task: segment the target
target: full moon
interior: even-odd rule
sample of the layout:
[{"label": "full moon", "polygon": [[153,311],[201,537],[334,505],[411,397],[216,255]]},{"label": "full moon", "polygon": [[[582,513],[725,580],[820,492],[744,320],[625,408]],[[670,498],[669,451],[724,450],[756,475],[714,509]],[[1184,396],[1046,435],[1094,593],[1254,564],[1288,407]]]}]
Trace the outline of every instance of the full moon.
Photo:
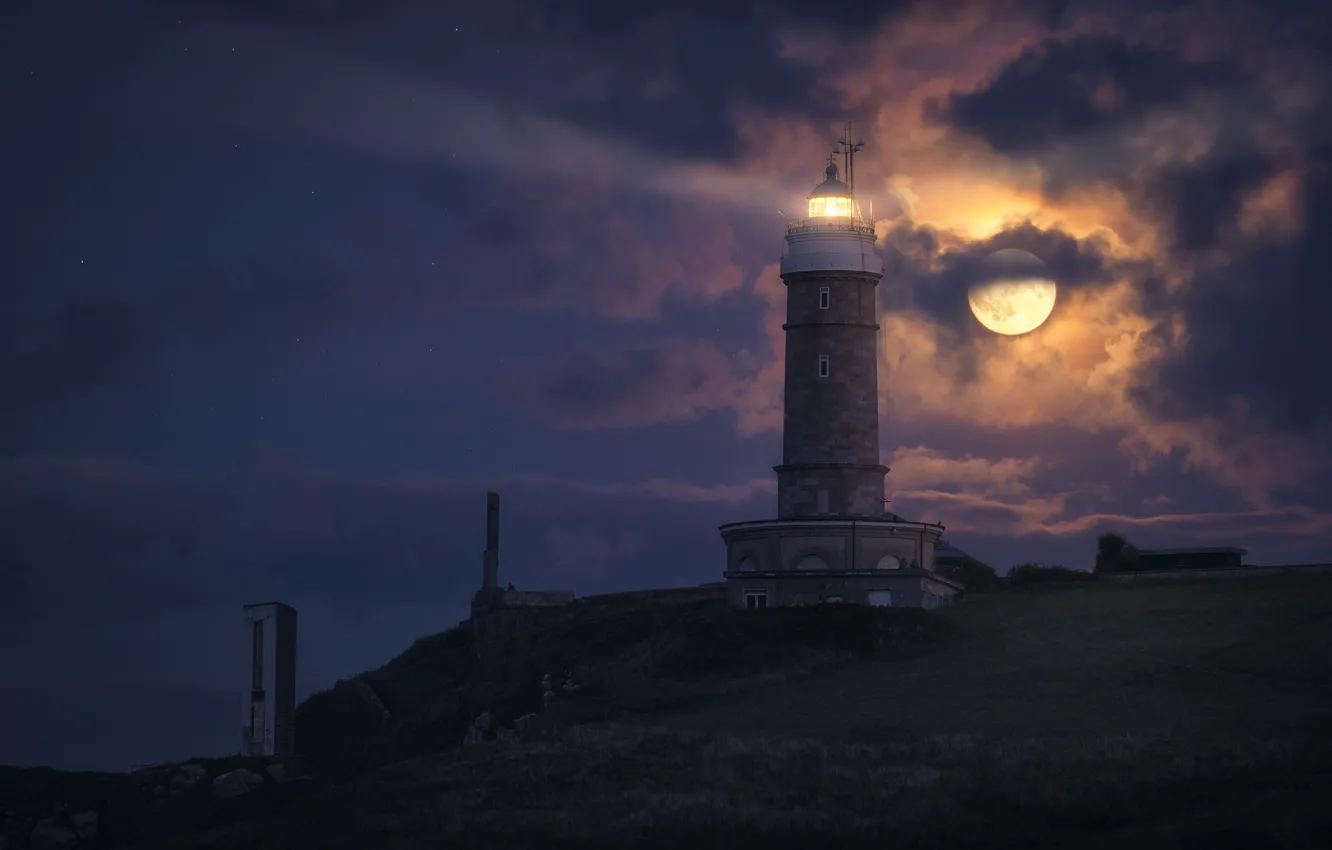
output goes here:
[{"label": "full moon", "polygon": [[994,253],[983,263],[981,279],[969,288],[968,303],[974,316],[988,330],[1005,335],[1025,334],[1041,326],[1051,314],[1055,304],[1057,289],[1039,258],[1028,252],[1014,249],[1004,249]]}]

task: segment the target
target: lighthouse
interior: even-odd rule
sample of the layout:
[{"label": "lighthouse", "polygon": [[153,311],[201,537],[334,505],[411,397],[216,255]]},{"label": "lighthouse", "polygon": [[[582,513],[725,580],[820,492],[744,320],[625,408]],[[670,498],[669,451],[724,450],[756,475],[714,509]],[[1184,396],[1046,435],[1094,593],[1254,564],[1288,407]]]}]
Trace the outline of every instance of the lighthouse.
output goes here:
[{"label": "lighthouse", "polygon": [[884,483],[889,469],[881,463],[879,436],[877,293],[885,268],[876,248],[875,223],[864,215],[854,193],[854,157],[864,143],[851,141],[850,124],[808,198],[807,216],[788,220],[785,251],[779,269],[787,294],[782,464],[777,465],[777,518],[726,524],[719,529],[727,550],[725,577],[732,606],[748,608],[840,602],[854,604],[935,607],[954,596],[962,586],[934,572],[934,552],[944,530],[941,524],[909,521],[888,511]]}]

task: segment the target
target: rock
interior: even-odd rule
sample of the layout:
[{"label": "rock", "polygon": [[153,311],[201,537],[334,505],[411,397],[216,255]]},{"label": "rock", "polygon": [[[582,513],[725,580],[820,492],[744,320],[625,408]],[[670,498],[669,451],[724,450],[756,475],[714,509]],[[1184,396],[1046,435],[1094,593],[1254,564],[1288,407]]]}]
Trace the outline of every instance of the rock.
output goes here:
[{"label": "rock", "polygon": [[281,762],[266,765],[266,773],[277,782],[281,783],[289,781],[290,777],[287,775],[285,766]]},{"label": "rock", "polygon": [[514,722],[515,728],[519,733],[526,731],[529,725],[534,723],[538,716],[536,713],[530,713],[519,717]]},{"label": "rock", "polygon": [[492,715],[489,711],[480,713],[474,722],[474,727],[480,730],[485,731],[490,729],[492,722]]},{"label": "rock", "polygon": [[174,792],[179,792],[195,786],[207,776],[207,770],[198,764],[188,764],[181,767],[179,772],[172,776],[170,782],[170,789]]},{"label": "rock", "polygon": [[88,811],[75,814],[71,818],[71,824],[75,832],[83,839],[91,839],[97,837],[99,824],[99,814],[95,811]]},{"label": "rock", "polygon": [[513,730],[501,727],[496,729],[496,740],[500,742],[513,741],[516,736]]},{"label": "rock", "polygon": [[31,846],[37,850],[61,850],[74,847],[79,842],[79,836],[73,831],[65,827],[56,825],[50,817],[38,822],[30,836]]},{"label": "rock", "polygon": [[263,782],[262,777],[246,769],[240,768],[218,776],[212,782],[212,792],[214,796],[224,799],[238,797],[262,786]]},{"label": "rock", "polygon": [[554,692],[550,691],[545,691],[543,694],[543,703],[548,703],[552,701],[555,697]]}]

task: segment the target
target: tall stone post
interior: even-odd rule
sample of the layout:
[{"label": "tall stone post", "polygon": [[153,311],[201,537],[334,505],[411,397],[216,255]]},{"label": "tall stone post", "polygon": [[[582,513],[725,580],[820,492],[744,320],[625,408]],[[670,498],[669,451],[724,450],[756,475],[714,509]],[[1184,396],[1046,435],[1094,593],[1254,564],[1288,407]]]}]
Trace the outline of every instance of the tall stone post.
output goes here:
[{"label": "tall stone post", "polygon": [[486,548],[483,557],[483,589],[498,589],[499,524],[499,494],[495,492],[487,492]]}]

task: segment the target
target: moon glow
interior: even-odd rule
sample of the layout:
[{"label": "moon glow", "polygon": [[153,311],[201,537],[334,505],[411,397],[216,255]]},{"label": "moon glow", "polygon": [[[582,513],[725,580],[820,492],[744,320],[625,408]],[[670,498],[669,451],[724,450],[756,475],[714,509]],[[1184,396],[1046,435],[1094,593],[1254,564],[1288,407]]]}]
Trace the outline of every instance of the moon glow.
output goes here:
[{"label": "moon glow", "polygon": [[983,278],[971,286],[968,292],[968,302],[974,317],[988,330],[1004,335],[1021,335],[1040,327],[1050,316],[1055,305],[1057,290],[1056,284],[1048,277],[1044,264],[1035,256],[1025,251],[1005,249],[992,254],[983,265]]}]

